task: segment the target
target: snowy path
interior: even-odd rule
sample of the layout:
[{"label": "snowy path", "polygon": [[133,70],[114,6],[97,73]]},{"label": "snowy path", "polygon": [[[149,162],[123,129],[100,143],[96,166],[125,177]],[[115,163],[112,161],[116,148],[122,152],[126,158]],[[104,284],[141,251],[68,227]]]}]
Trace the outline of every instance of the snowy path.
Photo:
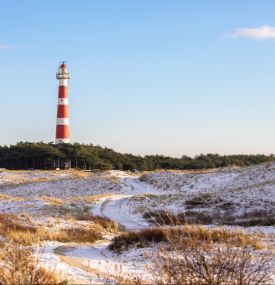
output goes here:
[{"label": "snowy path", "polygon": [[139,181],[139,179],[135,177],[130,178],[120,178],[122,188],[122,192],[128,194],[115,194],[103,197],[96,203],[92,210],[93,214],[106,217],[111,219],[117,222],[121,225],[127,230],[137,230],[149,226],[147,222],[142,218],[141,214],[133,213],[131,211],[129,203],[129,200],[137,195],[152,194],[160,194],[151,186],[143,182]]},{"label": "snowy path", "polygon": [[80,264],[76,260],[68,258],[64,255],[65,249],[68,248],[61,243],[55,242],[45,242],[42,246],[35,249],[39,257],[40,263],[42,266],[47,268],[51,271],[56,273],[66,280],[72,284],[104,284],[105,279],[96,274],[92,274],[90,273],[96,273],[89,270],[87,270],[87,266]]},{"label": "snowy path", "polygon": [[143,228],[147,226],[147,222],[143,220],[141,216],[137,218],[137,214],[134,215],[130,213],[128,204],[130,199],[134,195],[114,195],[110,197],[105,197],[100,200],[95,206],[92,210],[93,214],[109,218],[117,222],[124,228],[128,230],[135,230]]},{"label": "snowy path", "polygon": [[[141,253],[137,251],[133,251],[123,258],[112,254],[108,249],[110,241],[106,240],[96,242],[92,245],[80,245],[74,244],[73,246],[65,245],[57,247],[54,251],[62,261],[81,270],[84,270],[92,275],[99,276],[106,279],[108,275],[115,275],[119,269],[120,274],[126,276],[127,273],[131,273],[135,275],[144,275],[144,260]],[[116,194],[105,196],[99,199],[92,209],[92,213],[96,215],[107,217],[117,222],[127,230],[136,230],[148,226],[148,223],[143,219],[141,215],[131,212],[129,201],[132,198],[139,195],[150,194],[159,194],[159,191],[157,191],[148,184],[142,182],[136,177],[124,177],[119,179],[120,184],[122,187],[121,192],[124,194]]]},{"label": "snowy path", "polygon": [[110,241],[103,240],[95,242],[92,246],[86,245],[66,246],[60,246],[55,249],[55,253],[61,257],[64,261],[72,264],[79,269],[83,269],[88,272],[92,275],[103,278],[107,279],[111,276],[117,276],[118,272],[120,275],[125,276],[129,273],[135,275],[144,275],[145,265],[140,250],[134,250],[123,255],[117,255],[108,250],[108,248]]}]

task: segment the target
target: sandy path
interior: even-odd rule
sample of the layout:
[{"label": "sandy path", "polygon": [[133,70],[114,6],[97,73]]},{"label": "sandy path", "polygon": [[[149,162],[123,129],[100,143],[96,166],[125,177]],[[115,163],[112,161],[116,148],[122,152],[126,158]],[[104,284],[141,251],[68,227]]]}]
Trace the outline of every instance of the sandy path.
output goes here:
[{"label": "sandy path", "polygon": [[[134,261],[126,261],[119,260],[119,257],[115,256],[108,248],[110,241],[106,240],[102,240],[90,245],[68,245],[57,247],[54,252],[62,261],[73,267],[76,267],[89,273],[94,276],[101,277],[106,279],[111,274],[117,274],[117,272],[126,276],[128,273],[133,272],[133,274],[142,274],[144,271],[144,264],[138,264]],[[131,178],[128,177],[119,179],[122,186],[122,192],[126,194],[115,194],[106,196],[99,199],[92,209],[92,213],[96,215],[107,217],[117,222],[127,230],[136,230],[148,226],[148,223],[140,216],[134,213],[131,213],[129,202],[131,198],[137,195],[150,194],[156,194],[156,190],[151,186],[139,181],[137,177]]]},{"label": "sandy path", "polygon": [[120,183],[122,187],[122,192],[127,194],[115,194],[106,196],[99,199],[97,203],[93,206],[92,213],[95,215],[106,217],[117,222],[121,225],[127,230],[137,230],[149,226],[147,222],[143,219],[141,215],[131,212],[131,205],[129,204],[129,200],[134,197],[138,195],[151,194],[159,195],[159,191],[157,191],[150,185],[140,181],[137,177],[125,178],[120,178]]},{"label": "sandy path", "polygon": [[114,196],[106,197],[102,198],[95,206],[92,210],[93,214],[109,218],[119,223],[124,229],[129,230],[135,230],[143,228],[147,226],[146,221],[140,216],[136,214],[132,214],[129,207],[129,200],[135,195],[112,195]]}]

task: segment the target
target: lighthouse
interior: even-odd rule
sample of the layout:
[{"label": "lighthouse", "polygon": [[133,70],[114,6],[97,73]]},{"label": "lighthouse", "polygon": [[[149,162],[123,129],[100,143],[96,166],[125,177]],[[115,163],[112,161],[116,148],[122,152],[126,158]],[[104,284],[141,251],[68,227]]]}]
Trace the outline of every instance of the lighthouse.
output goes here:
[{"label": "lighthouse", "polygon": [[56,74],[56,77],[59,82],[58,99],[57,113],[56,130],[56,135],[55,142],[56,144],[63,143],[70,143],[69,117],[68,91],[68,81],[70,78],[70,76],[68,72],[67,65],[63,62],[62,62]]}]

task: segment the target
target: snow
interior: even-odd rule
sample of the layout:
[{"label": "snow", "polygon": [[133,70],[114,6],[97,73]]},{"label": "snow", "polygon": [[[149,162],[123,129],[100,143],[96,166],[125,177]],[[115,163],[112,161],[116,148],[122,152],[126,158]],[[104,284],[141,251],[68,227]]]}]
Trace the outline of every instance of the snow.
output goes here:
[{"label": "snow", "polygon": [[15,171],[10,171],[2,169],[0,171],[0,185],[13,184],[18,184],[34,182],[45,180],[52,180],[68,178],[73,176],[73,173],[68,171]]},{"label": "snow", "polygon": [[93,206],[92,210],[92,214],[104,216],[116,221],[126,229],[129,230],[134,230],[141,229],[150,225],[142,218],[142,213],[133,212],[131,209],[133,207],[130,199],[140,195],[156,194],[160,193],[151,186],[141,181],[136,177],[130,177],[127,174],[124,178],[119,172],[119,181],[122,188],[121,188],[120,192],[127,193],[132,193],[130,194],[115,194],[103,197]]},{"label": "snow", "polygon": [[[53,212],[59,209],[76,212],[88,207],[94,215],[104,216],[116,221],[127,230],[136,230],[151,226],[143,217],[145,211],[166,210],[177,212],[181,212],[186,209],[186,201],[198,197],[208,197],[203,204],[190,209],[198,211],[227,214],[229,210],[224,210],[225,203],[231,205],[230,214],[235,215],[257,211],[264,211],[275,212],[275,164],[265,164],[246,168],[229,168],[202,172],[186,171],[167,171],[149,172],[144,174],[119,171],[109,171],[98,173],[89,173],[84,175],[67,171],[0,171],[0,195],[7,195],[0,199],[0,213],[28,213],[35,224],[54,231],[74,226],[83,227],[87,225],[85,221],[72,221],[64,219],[61,214],[57,220]],[[132,249],[117,255],[108,250],[110,235],[106,234],[106,240],[97,242],[93,244],[70,244],[47,242],[42,245],[44,249],[40,257],[42,264],[49,268],[53,268],[73,283],[105,283],[108,274],[114,274],[119,270],[121,275],[128,273],[149,278],[145,269],[144,249]],[[269,241],[275,238],[275,227],[257,227],[244,228],[248,232],[255,233],[262,232]],[[46,196],[61,199],[61,205],[42,199]],[[225,227],[232,229],[244,229],[240,227]],[[88,200],[91,196],[96,198]]]},{"label": "snow", "polygon": [[39,265],[40,265],[59,275],[68,281],[73,284],[104,284],[104,279],[103,279],[77,267],[71,266],[67,263],[61,261],[59,257],[53,251],[59,246],[64,244],[56,242],[45,242],[41,247],[37,247],[35,250],[39,258]]},{"label": "snow", "polygon": [[132,230],[141,229],[149,225],[145,220],[144,220],[140,214],[135,214],[131,212],[129,202],[129,198],[133,197],[133,195],[114,195],[110,197],[104,197],[93,207],[92,212],[94,215],[98,215],[106,217],[113,220],[117,222],[121,225],[128,230]]},{"label": "snow", "polygon": [[[275,164],[264,164],[262,165],[246,168],[228,168],[205,173],[199,173],[179,171],[175,172],[155,172],[143,175],[142,180],[148,183],[163,193],[162,202],[166,204],[166,209],[184,209],[186,200],[195,197],[207,194],[211,197],[210,205],[206,205],[205,210],[210,210],[214,212],[220,211],[223,212],[224,205],[231,205],[233,214],[238,215],[252,211],[266,211],[275,212]],[[167,198],[171,194],[178,197],[177,201]]]},{"label": "snow", "polygon": [[85,246],[72,247],[70,250],[64,251],[64,255],[77,259],[81,264],[88,266],[94,270],[101,273],[105,274],[117,276],[118,275],[126,277],[128,275],[136,277],[137,276],[142,277],[147,280],[150,276],[146,271],[146,264],[144,261],[144,256],[145,252],[144,249],[135,249],[129,250],[119,255],[115,254],[108,250],[108,247],[110,243],[109,241],[99,241],[90,246],[83,245]]},{"label": "snow", "polygon": [[1,189],[1,193],[19,197],[30,198],[28,197],[37,198],[43,196],[49,196],[61,198],[78,197],[84,195],[93,195],[98,194],[107,193],[111,191],[119,190],[119,185],[115,184],[109,179],[104,179],[99,176],[97,177],[93,177],[73,179],[54,180],[45,182],[41,182],[29,184],[23,184],[16,186],[10,187],[6,186]]}]

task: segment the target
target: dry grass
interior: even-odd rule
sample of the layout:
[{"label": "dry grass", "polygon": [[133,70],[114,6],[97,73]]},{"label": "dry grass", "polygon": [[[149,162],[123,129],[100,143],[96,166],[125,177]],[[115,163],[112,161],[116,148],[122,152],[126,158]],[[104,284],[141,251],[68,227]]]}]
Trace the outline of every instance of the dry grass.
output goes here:
[{"label": "dry grass", "polygon": [[54,231],[50,231],[45,229],[41,227],[37,227],[29,221],[24,221],[20,220],[17,216],[13,215],[1,214],[0,217],[0,234],[8,240],[13,242],[19,244],[27,246],[46,240],[65,242],[94,242],[97,240],[102,238],[101,231],[102,227],[94,227],[88,224],[85,228],[75,227]]},{"label": "dry grass", "polygon": [[208,207],[215,204],[221,203],[224,201],[219,197],[215,197],[217,196],[212,194],[206,193],[202,194],[201,194],[188,199],[185,201],[186,209],[200,208],[207,207]]},{"label": "dry grass", "polygon": [[11,230],[3,234],[4,237],[10,241],[15,242],[13,243],[29,246],[46,240],[50,241],[69,242],[76,242],[83,243],[87,242],[91,243],[102,238],[101,232],[97,229],[90,227],[85,228],[74,227],[55,231],[51,231],[40,228],[35,229],[35,231],[23,230]]},{"label": "dry grass", "polygon": [[77,228],[71,228],[57,231],[53,232],[48,232],[44,233],[44,237],[42,234],[43,239],[50,240],[52,240],[62,242],[76,242],[83,243],[87,242],[92,243],[100,239],[102,239],[102,236],[100,232],[95,229],[91,227],[85,228],[79,228],[75,227]]},{"label": "dry grass", "polygon": [[72,175],[73,178],[86,178],[92,176],[92,173],[90,172],[86,172],[79,170],[75,169],[71,169],[67,171]]},{"label": "dry grass", "polygon": [[47,205],[45,208],[44,213],[49,215],[50,216],[63,218],[68,220],[81,221],[85,221],[89,222],[93,225],[100,227],[103,230],[114,232],[118,232],[119,228],[119,224],[107,218],[93,215],[91,212],[91,208],[82,204],[76,205],[72,203],[70,205],[66,204],[55,204]]},{"label": "dry grass", "polygon": [[246,227],[249,226],[275,226],[275,214],[271,211],[254,211],[252,212],[246,213],[240,216],[234,217],[234,220],[228,223],[230,225],[238,225]]},{"label": "dry grass", "polygon": [[185,233],[184,235],[179,231],[170,232],[167,236],[167,242],[160,246],[160,250],[150,256],[151,262],[151,268],[154,278],[154,284],[171,284],[194,285],[251,285],[270,284],[272,253],[266,250],[256,251],[263,248],[260,240],[249,235],[239,232],[230,232],[222,230],[210,230],[200,226],[185,226]]},{"label": "dry grass", "polygon": [[153,284],[210,285],[257,285],[270,284],[271,271],[270,268],[271,257],[268,252],[260,255],[255,253],[251,247],[232,247],[231,243],[221,244],[202,243],[199,239],[194,239],[186,246],[185,240],[172,238],[168,240],[168,248],[163,248],[157,253],[151,256],[151,270],[155,279]]},{"label": "dry grass", "polygon": [[15,201],[22,201],[25,199],[21,197],[12,196],[5,194],[0,193],[0,200],[4,200]]},{"label": "dry grass", "polygon": [[80,210],[81,212],[81,209],[80,209],[73,204],[67,204],[63,203],[65,204],[49,204],[44,206],[41,212],[44,216],[53,217],[58,217],[62,218],[68,215],[69,216],[77,215]]},{"label": "dry grass", "polygon": [[58,276],[55,272],[47,270],[38,264],[38,257],[34,256],[29,248],[24,247],[16,245],[8,245],[1,251],[0,264],[0,284],[30,284],[28,285],[37,284],[63,284]]},{"label": "dry grass", "polygon": [[37,241],[38,241],[37,233],[38,231],[36,227],[29,222],[31,221],[24,219],[26,220],[20,220],[18,216],[10,214],[0,214],[0,234],[7,239],[11,241],[13,241],[20,244],[29,245]]},{"label": "dry grass", "polygon": [[[58,211],[64,212],[63,218],[71,219],[70,223],[71,227],[67,229],[51,230],[34,224],[28,216],[19,216],[11,214],[0,214],[0,234],[8,240],[23,245],[31,245],[46,240],[65,242],[93,242],[102,238],[102,232],[119,232],[119,225],[115,222],[107,218],[92,215],[90,212],[90,208],[83,207],[80,209],[76,207],[72,207],[68,209],[65,205],[55,204],[50,206]],[[78,221],[82,221],[86,223],[79,224]]]},{"label": "dry grass", "polygon": [[111,244],[110,244],[109,248],[114,251],[119,252],[126,250],[133,247],[140,248],[142,248],[148,246],[152,243],[157,243],[165,241],[167,241],[167,238],[165,229],[161,228],[154,228],[152,229],[146,229],[138,231],[131,231],[123,233],[113,239]]},{"label": "dry grass", "polygon": [[119,229],[119,224],[105,217],[98,216],[92,215],[90,207],[85,206],[82,205],[74,206],[74,204],[69,205],[71,206],[65,205],[51,205],[51,207],[50,207],[52,215],[56,214],[58,216],[68,220],[79,221],[86,221],[91,223],[91,224],[101,228],[101,230],[104,230],[116,233]]},{"label": "dry grass", "polygon": [[115,233],[119,231],[119,224],[116,222],[109,219],[109,218],[98,216],[93,215],[89,212],[81,212],[77,214],[79,215],[74,216],[74,219],[80,221],[90,221],[99,226],[105,230],[113,232],[115,232]]},{"label": "dry grass", "polygon": [[149,211],[151,212],[146,212],[142,215],[146,220],[155,225],[161,226],[164,225],[176,225],[197,224],[202,224],[206,225],[214,223],[214,219],[212,215],[209,214],[211,213],[206,213],[191,211],[186,211],[182,213],[174,214],[170,213],[166,211]]},{"label": "dry grass", "polygon": [[[165,284],[186,285],[259,285],[270,284],[272,254],[266,250],[254,251],[262,248],[262,244],[258,239],[240,232],[230,232],[222,230],[210,230],[200,226],[185,226],[183,227],[146,229],[146,230],[125,233],[114,239],[110,249],[118,251],[126,250],[133,246],[136,247],[152,246],[154,242],[159,242],[157,249],[153,251],[145,256],[149,262],[147,268],[151,274],[152,280],[146,280],[146,282],[134,276],[127,278],[125,284],[154,284],[163,285]],[[120,284],[124,284],[123,275]]]},{"label": "dry grass", "polygon": [[63,205],[64,203],[64,201],[58,198],[50,196],[41,196],[40,199],[54,205]]},{"label": "dry grass", "polygon": [[189,226],[185,225],[187,226],[169,228],[165,227],[160,227],[144,229],[139,231],[132,231],[124,233],[114,238],[110,246],[111,250],[119,252],[125,250],[127,250],[132,247],[146,247],[154,243],[168,242],[171,238],[180,240],[184,239],[186,245],[188,245],[190,241],[198,240],[202,243],[218,243],[229,244],[232,246],[242,247],[247,246],[253,247],[255,249],[262,249],[263,245],[260,239],[256,237],[251,236],[242,232],[233,232],[227,231],[223,229],[219,229],[211,230],[201,226]]},{"label": "dry grass", "polygon": [[74,197],[68,197],[67,199],[71,201],[83,201],[88,203],[92,203],[96,202],[100,199],[104,197],[112,195],[113,194],[107,193],[103,193],[105,194],[97,194],[84,196],[78,197],[72,196]]},{"label": "dry grass", "polygon": [[243,214],[244,215],[234,216],[229,214],[223,215],[216,213],[215,214],[208,212],[187,211],[180,213],[174,214],[164,211],[154,211],[149,212],[145,212],[143,216],[146,220],[155,225],[175,225],[196,224],[211,225],[209,224],[230,225],[235,225],[247,227],[248,226],[275,226],[275,219],[274,214],[270,211],[255,211]]}]

